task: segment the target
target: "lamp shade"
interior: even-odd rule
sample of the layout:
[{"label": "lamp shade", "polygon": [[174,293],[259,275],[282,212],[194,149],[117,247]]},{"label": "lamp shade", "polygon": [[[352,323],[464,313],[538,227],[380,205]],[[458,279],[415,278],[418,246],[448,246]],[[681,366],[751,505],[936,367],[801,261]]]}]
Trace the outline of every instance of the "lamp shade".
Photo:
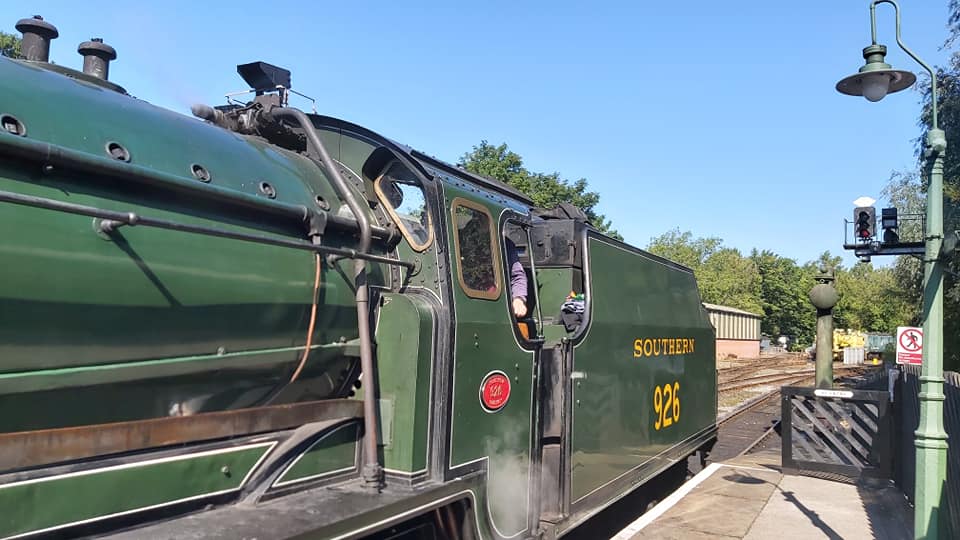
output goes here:
[{"label": "lamp shade", "polygon": [[[883,98],[886,94],[900,91],[909,87],[915,83],[916,77],[912,72],[892,69],[878,69],[856,73],[843,79],[837,83],[836,88],[840,93],[855,96],[863,96],[873,102]],[[882,91],[882,82],[885,77],[888,81],[886,91]]]}]

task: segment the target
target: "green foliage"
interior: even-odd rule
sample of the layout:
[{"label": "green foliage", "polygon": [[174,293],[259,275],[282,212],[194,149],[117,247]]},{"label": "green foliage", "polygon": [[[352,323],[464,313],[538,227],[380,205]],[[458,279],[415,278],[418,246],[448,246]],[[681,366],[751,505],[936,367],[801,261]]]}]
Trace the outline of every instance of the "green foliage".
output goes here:
[{"label": "green foliage", "polygon": [[709,257],[715,253],[722,245],[722,240],[715,237],[694,239],[690,231],[682,232],[677,228],[652,239],[646,249],[650,252],[695,270],[701,267]]},{"label": "green foliage", "polygon": [[894,333],[897,326],[905,325],[911,321],[911,307],[896,279],[894,270],[890,268],[874,269],[871,263],[858,263],[848,271],[842,271],[837,274],[837,289],[841,293],[840,300],[834,311],[836,328],[850,328],[869,332]]},{"label": "green foliage", "polygon": [[812,272],[816,272],[819,267],[831,268],[838,272],[844,270],[841,256],[833,256],[828,250],[819,255],[817,259],[806,265],[810,267]]},{"label": "green foliage", "polygon": [[[922,290],[922,279],[923,271],[921,261],[915,257],[899,256],[896,260],[891,272],[900,292],[901,299],[906,307],[909,325],[917,325],[921,324]],[[917,172],[906,172],[894,171],[882,193],[898,211],[901,216],[908,214],[924,214],[926,196],[922,188],[920,176]],[[919,221],[907,221],[901,218],[898,229],[901,241],[922,241],[924,232]]]},{"label": "green foliage", "polygon": [[495,146],[485,140],[459,158],[458,165],[471,172],[496,179],[517,189],[531,198],[537,206],[549,209],[563,202],[570,203],[583,210],[591,223],[598,229],[608,235],[619,240],[623,240],[622,236],[613,229],[609,221],[595,211],[595,207],[600,201],[599,193],[587,190],[587,180],[582,178],[572,182],[563,178],[556,172],[548,174],[528,171],[523,165],[522,157],[509,149],[506,143]]},{"label": "green foliage", "polygon": [[[947,140],[947,149],[944,166],[944,232],[960,230],[960,151],[960,93],[960,53],[957,49],[957,42],[960,37],[960,0],[951,0],[948,5],[949,13],[948,19],[949,37],[943,47],[954,49],[947,66],[936,67],[938,94],[938,121],[940,129],[944,130]],[[953,369],[960,369],[960,278],[960,261],[955,258],[948,262],[944,278],[944,366]],[[905,289],[914,311],[915,321],[919,321],[919,308],[922,302],[922,293],[920,289],[922,270],[918,262],[901,257],[895,268],[895,275],[908,285]],[[924,146],[927,133],[931,126],[931,94],[929,77],[923,77],[918,86],[923,93],[923,110],[919,119],[924,134],[917,140],[917,153],[921,167],[920,179],[925,180],[929,171],[924,170]],[[906,185],[914,190],[898,193],[906,198],[922,199],[925,186],[917,181],[914,185]],[[899,178],[893,177],[887,189],[903,187]]]},{"label": "green foliage", "polygon": [[17,36],[0,31],[0,53],[4,56],[15,58],[19,58],[21,54],[21,39]]},{"label": "green foliage", "polygon": [[731,248],[721,248],[708,257],[697,273],[702,295],[712,303],[730,306],[756,313],[762,313],[761,279],[757,266],[751,259],[743,257],[739,250]]},{"label": "green foliage", "polygon": [[753,250],[750,257],[757,267],[760,277],[762,310],[761,332],[774,337],[782,335],[792,336],[797,344],[811,344],[814,340],[816,317],[808,298],[808,294],[813,285],[814,265],[799,267],[795,261],[775,254],[766,250],[760,252]]},{"label": "green foliage", "polygon": [[840,300],[834,311],[837,327],[865,331],[893,333],[896,327],[910,323],[912,315],[912,306],[899,283],[894,269],[887,268],[875,269],[869,264],[858,264],[848,271],[842,265],[842,258],[825,251],[815,260],[800,266],[795,261],[768,251],[753,250],[746,258],[738,250],[724,247],[720,238],[694,238],[691,233],[674,229],[652,239],[647,248],[650,252],[687,266],[693,270],[704,302],[730,306],[761,314],[761,333],[773,337],[788,336],[793,338],[793,348],[802,347],[814,343],[817,313],[807,296],[815,284],[814,277],[822,266],[834,267]]},{"label": "green foliage", "polygon": [[652,239],[646,249],[652,253],[691,268],[696,276],[703,302],[721,304],[757,313],[762,311],[760,276],[757,268],[753,261],[744,257],[738,250],[722,247],[722,240],[718,238],[694,238],[690,232],[681,232],[677,228]]}]

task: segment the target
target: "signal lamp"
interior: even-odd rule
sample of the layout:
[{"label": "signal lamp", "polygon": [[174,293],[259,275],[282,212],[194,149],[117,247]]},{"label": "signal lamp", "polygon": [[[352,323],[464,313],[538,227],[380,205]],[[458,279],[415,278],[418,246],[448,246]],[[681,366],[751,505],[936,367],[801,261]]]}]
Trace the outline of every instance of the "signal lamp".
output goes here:
[{"label": "signal lamp", "polygon": [[856,238],[861,241],[868,241],[875,236],[875,226],[876,220],[874,207],[859,207],[854,210],[854,225]]},{"label": "signal lamp", "polygon": [[897,208],[885,208],[881,210],[881,227],[884,229],[897,228],[898,224],[898,212]]},{"label": "signal lamp", "polygon": [[898,213],[897,208],[885,208],[881,210],[881,226],[884,232],[883,235],[883,243],[888,244],[894,244],[899,243],[898,229]]}]

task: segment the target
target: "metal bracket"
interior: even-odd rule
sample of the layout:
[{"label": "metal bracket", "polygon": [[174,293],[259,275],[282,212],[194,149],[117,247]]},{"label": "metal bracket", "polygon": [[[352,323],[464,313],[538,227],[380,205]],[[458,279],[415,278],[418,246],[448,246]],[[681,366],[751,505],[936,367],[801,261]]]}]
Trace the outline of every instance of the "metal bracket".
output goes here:
[{"label": "metal bracket", "polygon": [[[863,242],[865,243],[847,244],[842,245],[845,250],[853,250],[858,257],[869,259],[870,257],[880,255],[902,255],[925,256],[925,242],[903,242],[892,244],[885,244],[878,242]],[[936,260],[949,260],[955,257],[960,250],[960,231],[954,231],[943,236],[940,251]]]},{"label": "metal bracket", "polygon": [[848,250],[853,250],[858,257],[868,262],[872,256],[896,255],[909,255],[922,256],[925,252],[925,242],[909,242],[889,243],[885,244],[877,241],[872,242],[867,242],[851,244],[847,243],[843,244],[843,249]]},{"label": "metal bracket", "polygon": [[100,237],[105,240],[113,240],[111,235],[121,227],[126,225],[133,226],[139,222],[139,217],[136,213],[129,212],[124,220],[102,218],[94,218],[92,225],[94,232]]},{"label": "metal bracket", "polygon": [[409,269],[408,277],[415,276],[419,274],[422,268],[422,262],[420,257],[414,257],[413,262],[413,268]]},{"label": "metal bracket", "polygon": [[960,249],[960,231],[953,231],[952,233],[948,233],[943,240],[939,256],[940,260],[949,260],[955,257]]},{"label": "metal bracket", "polygon": [[308,237],[314,238],[323,236],[328,220],[328,216],[327,212],[309,211],[309,214],[306,219]]}]

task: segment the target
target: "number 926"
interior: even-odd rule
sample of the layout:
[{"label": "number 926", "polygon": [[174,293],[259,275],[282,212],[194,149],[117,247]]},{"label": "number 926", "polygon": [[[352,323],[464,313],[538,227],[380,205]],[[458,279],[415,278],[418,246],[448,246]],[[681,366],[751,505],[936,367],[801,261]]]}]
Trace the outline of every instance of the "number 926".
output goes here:
[{"label": "number 926", "polygon": [[669,427],[679,421],[680,417],[681,407],[679,393],[680,387],[679,382],[674,382],[655,387],[653,399],[654,410],[656,417],[654,424],[655,430]]}]

